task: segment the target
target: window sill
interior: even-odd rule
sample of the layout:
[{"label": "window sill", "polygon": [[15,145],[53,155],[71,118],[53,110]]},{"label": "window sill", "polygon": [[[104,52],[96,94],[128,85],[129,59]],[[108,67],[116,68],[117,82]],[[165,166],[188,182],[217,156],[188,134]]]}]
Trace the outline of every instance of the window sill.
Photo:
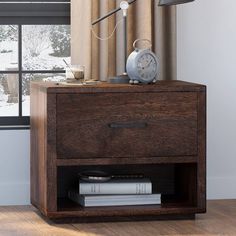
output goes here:
[{"label": "window sill", "polygon": [[0,130],[29,130],[30,129],[30,125],[14,125],[16,126],[12,125],[3,125],[5,126],[0,126]]}]

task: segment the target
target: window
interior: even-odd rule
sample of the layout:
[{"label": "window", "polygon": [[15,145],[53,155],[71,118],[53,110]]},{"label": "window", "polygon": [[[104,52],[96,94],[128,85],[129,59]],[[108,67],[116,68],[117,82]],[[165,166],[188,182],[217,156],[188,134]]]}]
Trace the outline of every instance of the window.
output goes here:
[{"label": "window", "polygon": [[0,126],[2,129],[15,128],[25,128],[29,127],[30,104],[30,81],[60,81],[64,80],[65,65],[63,59],[70,63],[70,4],[69,0],[59,0],[55,1],[50,0],[38,1],[9,1],[0,2]]}]

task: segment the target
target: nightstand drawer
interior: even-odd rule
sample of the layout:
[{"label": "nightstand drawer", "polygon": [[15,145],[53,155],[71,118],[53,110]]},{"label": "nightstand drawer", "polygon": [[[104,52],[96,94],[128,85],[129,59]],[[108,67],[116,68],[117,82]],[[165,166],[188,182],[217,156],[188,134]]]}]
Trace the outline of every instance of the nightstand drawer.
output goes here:
[{"label": "nightstand drawer", "polygon": [[193,92],[164,92],[160,93],[107,93],[85,94],[57,94],[57,152],[58,158],[80,158],[103,157],[139,157],[180,156],[197,155],[197,93]]}]

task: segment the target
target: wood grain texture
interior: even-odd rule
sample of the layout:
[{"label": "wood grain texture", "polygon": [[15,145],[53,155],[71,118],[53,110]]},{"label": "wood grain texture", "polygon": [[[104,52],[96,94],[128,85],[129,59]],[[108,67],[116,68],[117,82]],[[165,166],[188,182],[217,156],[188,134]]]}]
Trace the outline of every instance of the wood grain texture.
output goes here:
[{"label": "wood grain texture", "polygon": [[173,158],[168,156],[164,157],[165,156],[161,157],[149,157],[127,158],[123,157],[119,158],[86,158],[80,159],[78,158],[74,159],[70,158],[62,159],[57,159],[57,166],[79,166],[98,165],[117,165],[122,164],[126,165],[131,164],[153,164],[178,163],[197,163],[199,157],[195,156],[178,156]]},{"label": "wood grain texture", "polygon": [[[57,152],[59,158],[71,158],[126,157],[140,157],[144,156],[148,157],[159,156],[186,156],[197,155],[197,93],[185,92],[187,93],[164,93],[124,93],[88,94],[61,94],[57,96]],[[115,125],[119,128],[111,128],[111,124]],[[144,126],[138,126],[143,124]]]},{"label": "wood grain texture", "polygon": [[176,80],[171,81],[167,81],[163,80],[164,81],[159,81],[155,84],[143,85],[133,85],[121,84],[119,85],[115,84],[103,83],[99,83],[96,85],[87,85],[81,86],[60,84],[53,82],[31,82],[32,86],[39,87],[48,93],[58,93],[56,94],[63,93],[93,93],[126,92],[138,92],[142,93],[147,92],[182,92],[186,91],[188,92],[205,91],[206,87],[203,85],[182,81]]},{"label": "wood grain texture", "polygon": [[46,118],[47,114],[46,109],[46,94],[41,91],[38,87],[31,87],[31,106],[30,104],[31,112],[30,120],[31,126],[31,146],[30,150],[31,154],[30,156],[31,160],[30,162],[31,174],[30,172],[31,180],[31,203],[39,208],[46,215],[47,195],[46,197],[47,182],[46,173],[47,167],[46,142]]},{"label": "wood grain texture", "polygon": [[29,206],[0,207],[0,235],[5,236],[40,236],[44,235],[65,236],[116,236],[120,235],[125,236],[143,236],[170,235],[175,236],[184,235],[199,236],[197,235],[216,236],[222,235],[235,236],[236,234],[236,200],[219,200],[215,201],[208,201],[208,212],[203,215],[198,215],[195,220],[167,221],[153,221],[125,222],[81,224],[64,224],[56,225],[51,222],[47,222],[39,215],[37,210],[33,207]]},{"label": "wood grain texture", "polygon": [[47,211],[56,211],[57,209],[57,198],[55,193],[57,192],[57,174],[56,161],[57,157],[56,148],[56,101],[56,95],[54,94],[48,94],[47,97],[47,104],[46,108],[47,114],[47,124],[45,128],[47,132],[46,142],[45,145],[47,152],[47,167],[46,171],[47,175]]},{"label": "wood grain texture", "polygon": [[206,210],[206,93],[204,92],[198,92],[198,151],[199,155],[197,179],[198,183],[198,207]]},{"label": "wood grain texture", "polygon": [[[206,209],[206,86],[179,81],[162,81],[155,85],[134,86],[128,85],[114,85],[103,83],[93,86],[76,86],[56,85],[52,83],[31,83],[31,90],[31,179],[31,201],[43,214],[49,218],[60,221],[64,219],[76,221],[113,220],[120,217],[125,218],[129,216],[141,219],[153,217],[153,219],[171,216],[192,217],[197,213],[204,213]],[[162,193],[162,204],[154,206],[127,206],[123,207],[83,208],[70,202],[67,198],[67,192],[77,178],[78,173],[87,169],[97,169],[115,174],[140,173],[151,179],[153,183],[153,193]]]}]

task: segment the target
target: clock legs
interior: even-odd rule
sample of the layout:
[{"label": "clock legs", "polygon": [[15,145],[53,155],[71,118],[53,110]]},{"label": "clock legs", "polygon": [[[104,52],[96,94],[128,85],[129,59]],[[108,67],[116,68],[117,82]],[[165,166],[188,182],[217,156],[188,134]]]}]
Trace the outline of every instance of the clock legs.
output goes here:
[{"label": "clock legs", "polygon": [[[134,85],[141,84],[141,82],[137,80],[134,80],[130,79],[129,83]],[[157,79],[154,79],[153,81],[148,84],[153,84],[157,82]]]}]

